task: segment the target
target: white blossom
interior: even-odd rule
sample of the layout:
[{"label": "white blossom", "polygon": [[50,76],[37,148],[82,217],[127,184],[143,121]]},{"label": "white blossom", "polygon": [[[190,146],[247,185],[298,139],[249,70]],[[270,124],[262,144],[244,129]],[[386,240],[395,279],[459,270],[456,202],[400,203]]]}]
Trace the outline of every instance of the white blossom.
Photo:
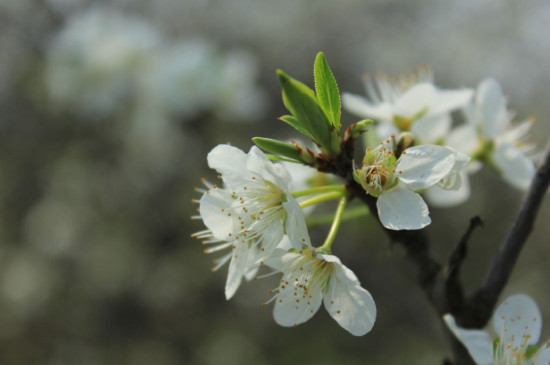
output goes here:
[{"label": "white blossom", "polygon": [[465,108],[465,113],[468,123],[451,131],[446,143],[463,152],[480,159],[492,166],[511,185],[521,190],[527,190],[535,173],[534,162],[527,156],[533,147],[522,143],[532,126],[532,120],[528,120],[518,123],[512,123],[514,115],[507,110],[506,99],[499,84],[494,79],[486,79],[480,83],[477,89],[475,100]]},{"label": "white blossom", "polygon": [[279,325],[287,327],[296,326],[307,321],[316,313],[323,302],[326,309],[339,325],[355,336],[361,336],[371,331],[376,318],[376,306],[370,293],[361,286],[359,281],[353,272],[341,263],[338,257],[330,254],[324,254],[317,252],[311,245],[307,236],[304,248],[299,251],[277,249],[266,263],[282,273],[282,277],[277,288],[271,291],[274,295],[265,305],[271,301],[275,301],[273,314],[275,320]]},{"label": "white blossom", "polygon": [[70,17],[65,26],[55,38],[50,46],[45,76],[49,94],[53,101],[91,115],[105,115],[115,112],[128,104],[139,90],[138,75],[149,72],[150,55],[157,53],[162,44],[162,38],[156,28],[140,18],[125,16],[111,8],[98,6]]},{"label": "white blossom", "polygon": [[208,155],[208,164],[222,174],[218,177],[223,180],[225,187],[220,187],[207,183],[207,189],[200,200],[200,217],[208,229],[194,235],[209,244],[215,244],[205,252],[214,252],[231,247],[232,252],[218,260],[215,270],[230,260],[228,277],[225,290],[226,298],[231,298],[238,288],[243,277],[254,273],[260,261],[270,255],[286,234],[296,243],[296,248],[301,248],[299,242],[306,239],[307,231],[304,218],[298,203],[289,192],[291,179],[289,174],[283,166],[273,163],[256,147],[252,147],[248,154],[234,147],[227,145],[218,145]]},{"label": "white blossom", "polygon": [[451,331],[466,347],[476,364],[481,365],[550,365],[550,350],[548,342],[539,347],[535,346],[539,341],[542,325],[542,317],[537,305],[528,295],[518,294],[508,298],[498,307],[493,316],[493,324],[496,335],[492,341],[490,335],[485,331],[470,329],[465,329],[458,326],[453,316],[447,313],[443,318]]},{"label": "white blossom", "polygon": [[381,223],[387,228],[395,230],[410,229],[420,229],[430,224],[429,211],[427,206],[422,198],[417,192],[438,184],[445,188],[453,188],[460,185],[460,179],[458,174],[467,160],[464,156],[449,148],[435,145],[423,145],[407,148],[397,159],[393,150],[393,136],[373,149],[367,148],[362,168],[355,171],[355,178],[363,187],[367,193],[377,198],[377,205],[378,213]]},{"label": "white blossom", "polygon": [[411,131],[417,140],[423,143],[435,143],[445,137],[450,129],[452,123],[450,112],[463,106],[471,99],[473,93],[471,89],[448,90],[442,90],[435,87],[433,83],[433,76],[430,70],[423,69],[416,75],[398,78],[395,82],[382,75],[366,81],[367,98],[349,93],[343,93],[343,105],[350,112],[362,118],[371,118],[378,122],[377,129],[378,137],[382,140],[393,134],[397,134],[403,131]]}]

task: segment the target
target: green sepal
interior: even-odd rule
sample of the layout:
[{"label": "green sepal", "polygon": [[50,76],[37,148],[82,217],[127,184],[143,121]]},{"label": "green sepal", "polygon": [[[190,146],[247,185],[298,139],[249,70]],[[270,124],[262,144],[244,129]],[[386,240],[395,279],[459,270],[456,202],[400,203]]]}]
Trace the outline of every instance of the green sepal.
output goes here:
[{"label": "green sepal", "polygon": [[262,149],[266,151],[274,154],[283,156],[292,160],[298,161],[305,164],[313,162],[313,157],[310,161],[308,158],[309,154],[296,144],[291,144],[272,139],[259,137],[251,138],[255,144]]},{"label": "green sepal", "polygon": [[302,128],[302,134],[307,130],[307,135],[320,145],[321,150],[330,150],[330,132],[331,124],[322,108],[318,103],[317,99],[313,91],[304,84],[294,79],[280,70],[276,70],[283,89],[283,101],[288,110],[290,111]]},{"label": "green sepal", "polygon": [[334,127],[339,130],[340,128],[341,105],[339,92],[336,80],[330,69],[323,52],[319,52],[317,55],[314,66],[314,73],[316,93],[319,104],[326,114],[329,120]]},{"label": "green sepal", "polygon": [[528,346],[525,352],[525,354],[526,360],[530,360],[534,355],[536,355],[539,349],[538,348],[536,345],[531,345],[529,346]]},{"label": "green sepal", "polygon": [[350,137],[354,139],[358,138],[365,130],[365,126],[372,124],[373,122],[372,120],[366,119],[367,120],[362,120],[350,126],[349,133]]},{"label": "green sepal", "polygon": [[333,126],[330,132],[330,150],[333,154],[338,155],[340,154],[341,150],[341,138],[339,130]]}]

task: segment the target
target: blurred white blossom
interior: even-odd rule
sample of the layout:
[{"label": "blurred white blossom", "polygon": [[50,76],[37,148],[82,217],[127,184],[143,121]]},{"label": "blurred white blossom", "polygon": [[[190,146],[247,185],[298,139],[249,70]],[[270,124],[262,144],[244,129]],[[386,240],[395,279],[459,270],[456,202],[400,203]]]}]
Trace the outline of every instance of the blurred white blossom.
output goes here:
[{"label": "blurred white blossom", "polygon": [[374,79],[367,79],[365,85],[368,98],[344,92],[343,99],[343,106],[350,112],[362,118],[371,118],[378,122],[377,129],[378,138],[382,140],[393,134],[398,134],[403,131],[411,131],[417,140],[423,143],[436,143],[447,135],[452,123],[450,112],[465,105],[472,96],[473,92],[469,89],[443,90],[436,88],[433,83],[433,75],[430,69],[420,69],[417,75],[403,76],[393,80],[382,74]]},{"label": "blurred white blossom", "polygon": [[458,326],[453,316],[449,314],[444,315],[444,319],[451,332],[463,343],[477,365],[510,365],[514,364],[531,365],[544,365],[550,363],[550,349],[547,342],[539,348],[535,345],[539,341],[542,325],[542,317],[538,306],[528,295],[518,294],[508,298],[498,307],[493,316],[493,324],[496,335],[493,341],[487,332],[473,329],[465,329]]},{"label": "blurred white blossom", "polygon": [[46,70],[46,82],[49,94],[53,101],[86,114],[103,116],[122,110],[132,102],[132,98],[139,89],[138,76],[148,70],[150,63],[150,54],[158,53],[163,39],[156,29],[142,19],[125,16],[110,8],[93,7],[87,11],[70,17],[64,27],[51,43]]}]

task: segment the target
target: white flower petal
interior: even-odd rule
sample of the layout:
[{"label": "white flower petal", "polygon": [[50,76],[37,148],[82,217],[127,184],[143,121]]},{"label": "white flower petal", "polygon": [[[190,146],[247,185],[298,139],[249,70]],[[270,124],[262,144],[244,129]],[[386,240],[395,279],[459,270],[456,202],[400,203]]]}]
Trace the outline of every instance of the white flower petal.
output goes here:
[{"label": "white flower petal", "polygon": [[311,244],[307,227],[303,213],[297,201],[289,193],[287,196],[287,201],[282,204],[287,213],[287,218],[285,224],[286,232],[289,238],[293,248],[299,251],[303,246],[311,247]]},{"label": "white flower petal", "polygon": [[415,121],[411,127],[411,132],[423,143],[435,143],[443,139],[448,133],[450,129],[452,121],[449,113],[443,113],[445,114],[429,115],[425,116]]},{"label": "white flower petal", "polygon": [[464,170],[459,174],[461,182],[458,190],[452,190],[444,189],[438,185],[435,185],[427,189],[424,194],[429,204],[434,206],[444,208],[451,207],[464,203],[470,196],[471,192],[468,174]]},{"label": "white flower petal", "polygon": [[260,176],[264,179],[276,185],[283,190],[288,190],[290,187],[291,178],[287,170],[281,165],[272,163],[260,149],[255,146],[252,146],[246,158],[246,170],[250,171],[252,174],[256,174]]},{"label": "white flower petal", "polygon": [[424,189],[436,184],[450,172],[455,163],[455,156],[452,151],[445,147],[434,145],[422,145],[409,148],[402,154],[397,163],[396,170],[400,171],[399,176],[400,181],[407,185],[411,190],[419,190]]},{"label": "white flower petal", "polygon": [[508,298],[498,307],[493,316],[494,328],[500,338],[501,344],[511,344],[511,348],[519,347],[527,337],[527,344],[535,344],[539,341],[542,325],[542,317],[539,309],[535,301],[527,295],[521,294],[517,294]]},{"label": "white flower petal", "polygon": [[519,148],[507,143],[500,143],[493,152],[492,157],[495,163],[501,171],[503,178],[514,187],[524,191],[528,189],[536,171],[534,164],[529,158],[525,156]]},{"label": "white flower petal", "polygon": [[235,223],[232,216],[228,216],[232,202],[232,200],[229,193],[223,189],[217,188],[215,189],[210,189],[208,193],[203,194],[200,200],[200,214],[204,223],[212,232],[215,238],[222,240],[227,240],[230,236],[230,235],[235,233]]},{"label": "white flower petal", "polygon": [[[331,316],[345,329],[355,336],[361,336],[366,334],[373,328],[377,312],[375,303],[370,293],[359,285],[355,280],[350,280],[350,275],[351,270],[339,263],[334,263],[335,275],[332,276],[329,286],[324,296],[324,303],[325,307]],[[356,277],[352,272],[351,276]]]},{"label": "white flower petal", "polygon": [[284,235],[284,228],[281,222],[273,222],[262,229],[261,240],[261,249],[260,258],[262,259],[270,255],[273,251],[280,243],[283,239]]},{"label": "white flower petal", "polygon": [[207,159],[209,167],[215,169],[220,173],[236,177],[241,176],[246,169],[246,156],[244,152],[237,148],[229,145],[218,145],[208,154]]},{"label": "white flower petal", "polygon": [[[376,135],[380,141],[384,140],[388,138],[393,134],[394,135],[399,135],[400,132],[396,125],[392,123],[379,123],[376,127]],[[367,133],[364,135],[366,136],[369,134]]]},{"label": "white flower petal", "polygon": [[377,207],[380,220],[384,227],[395,230],[412,229],[420,229],[430,224],[431,220],[429,214],[428,208],[420,195],[404,188],[400,188],[389,191],[384,191],[377,200]]},{"label": "white flower petal", "polygon": [[233,249],[231,261],[229,267],[228,275],[225,288],[225,295],[227,300],[231,299],[236,292],[242,281],[243,276],[245,275],[248,270],[248,243],[241,243],[236,241],[235,244],[236,247]]},{"label": "white flower petal", "polygon": [[418,83],[409,89],[397,99],[394,108],[394,114],[405,118],[409,118],[414,116],[425,109],[429,113],[430,107],[437,101],[437,89],[430,83]]},{"label": "white flower petal", "polygon": [[[276,270],[280,270],[289,265],[293,261],[297,259],[301,255],[295,252],[288,252],[287,247],[281,248],[282,247],[277,247],[268,258],[265,259],[264,264]],[[284,241],[285,243],[286,239],[281,240],[282,246],[285,246]],[[291,247],[288,245],[289,249]]]},{"label": "white flower petal", "polygon": [[473,154],[479,146],[480,142],[478,134],[474,125],[470,124],[465,124],[455,128],[451,130],[445,142],[446,145],[451,147],[461,152],[465,153],[469,155]]},{"label": "white flower petal", "polygon": [[477,365],[493,365],[493,347],[489,334],[483,331],[477,330],[464,329],[458,326],[453,316],[447,313],[443,318],[451,332],[463,343]]},{"label": "white flower petal", "polygon": [[538,350],[541,351],[537,355],[533,360],[533,364],[540,365],[550,365],[550,348],[547,347],[542,350]]},{"label": "white flower petal", "polygon": [[308,295],[302,294],[304,290],[296,286],[301,284],[295,281],[294,277],[287,275],[283,276],[283,280],[290,282],[284,289],[279,289],[280,291],[276,300],[273,313],[275,321],[280,325],[286,327],[295,326],[305,322],[311,318],[318,310],[322,301],[322,292],[319,290],[310,291]]},{"label": "white flower petal", "polygon": [[459,190],[461,186],[463,173],[462,175],[461,173],[470,160],[470,157],[463,153],[454,150],[450,147],[448,147],[455,155],[455,163],[449,174],[442,179],[438,185],[445,189],[452,190]]},{"label": "white flower petal", "polygon": [[371,118],[380,121],[388,122],[394,119],[390,105],[386,103],[373,104],[363,97],[358,95],[348,93],[344,93],[342,99],[343,107],[349,112],[362,118]]},{"label": "white flower petal", "polygon": [[488,139],[493,139],[501,133],[507,120],[506,103],[501,87],[494,79],[486,79],[479,84],[477,91],[476,102],[481,109],[481,114],[483,125],[484,136]]},{"label": "white flower petal", "polygon": [[472,99],[474,92],[472,89],[463,89],[459,90],[439,90],[437,97],[437,103],[429,113],[432,114],[447,113],[456,109],[465,106]]},{"label": "white flower petal", "polygon": [[260,264],[260,259],[262,255],[262,253],[257,247],[253,246],[248,249],[248,260],[247,258],[248,270],[244,276],[247,281],[253,280],[259,270]]}]

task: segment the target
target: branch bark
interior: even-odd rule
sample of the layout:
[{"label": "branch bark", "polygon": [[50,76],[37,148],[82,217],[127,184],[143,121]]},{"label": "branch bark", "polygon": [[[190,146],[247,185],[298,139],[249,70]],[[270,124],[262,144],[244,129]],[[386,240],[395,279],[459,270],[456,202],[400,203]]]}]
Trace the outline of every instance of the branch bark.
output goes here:
[{"label": "branch bark", "polygon": [[466,325],[477,327],[484,327],[490,318],[500,294],[510,276],[521,251],[533,229],[536,217],[547,192],[550,181],[550,148],[548,148],[543,164],[538,170],[532,182],[526,198],[505,240],[496,255],[482,288],[474,295],[469,306],[467,316],[464,320]]}]

